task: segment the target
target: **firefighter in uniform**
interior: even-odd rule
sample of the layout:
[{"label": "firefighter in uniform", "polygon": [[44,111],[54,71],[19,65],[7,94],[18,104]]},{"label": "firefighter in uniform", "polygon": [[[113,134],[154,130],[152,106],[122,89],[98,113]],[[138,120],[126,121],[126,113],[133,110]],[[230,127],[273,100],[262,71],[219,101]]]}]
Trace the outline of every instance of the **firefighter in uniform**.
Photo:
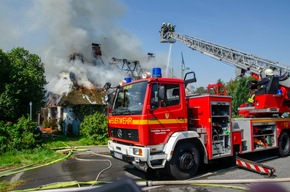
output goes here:
[{"label": "firefighter in uniform", "polygon": [[251,96],[248,100],[248,104],[251,105],[253,105],[255,96],[258,91],[262,89],[265,89],[267,86],[270,80],[270,79],[274,74],[273,70],[271,69],[266,69],[265,72],[266,77],[263,78],[257,83],[258,89],[254,91],[253,92]]}]

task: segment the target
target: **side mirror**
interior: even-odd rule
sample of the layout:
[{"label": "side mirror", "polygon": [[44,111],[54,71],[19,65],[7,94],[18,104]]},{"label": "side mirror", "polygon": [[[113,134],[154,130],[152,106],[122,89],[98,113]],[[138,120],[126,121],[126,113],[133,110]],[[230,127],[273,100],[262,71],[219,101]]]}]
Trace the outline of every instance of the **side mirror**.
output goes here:
[{"label": "side mirror", "polygon": [[[191,83],[195,83],[196,81],[196,77],[194,72],[192,71],[193,72],[189,72],[185,74],[184,81],[185,86],[186,88],[188,84]],[[192,75],[191,79],[190,76],[188,79],[187,76],[191,75],[189,74],[193,74]]]}]

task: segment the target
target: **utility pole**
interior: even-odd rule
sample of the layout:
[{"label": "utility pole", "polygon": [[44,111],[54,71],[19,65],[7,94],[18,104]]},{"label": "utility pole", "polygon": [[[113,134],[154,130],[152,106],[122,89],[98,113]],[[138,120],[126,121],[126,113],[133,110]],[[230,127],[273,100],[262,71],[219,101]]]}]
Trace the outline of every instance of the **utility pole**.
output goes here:
[{"label": "utility pole", "polygon": [[30,110],[30,120],[32,120],[32,102],[29,102]]},{"label": "utility pole", "polygon": [[183,53],[181,52],[182,59],[181,70],[181,79],[184,79],[184,72],[185,70],[189,70],[191,68],[186,67],[185,69],[184,57],[183,59]]}]

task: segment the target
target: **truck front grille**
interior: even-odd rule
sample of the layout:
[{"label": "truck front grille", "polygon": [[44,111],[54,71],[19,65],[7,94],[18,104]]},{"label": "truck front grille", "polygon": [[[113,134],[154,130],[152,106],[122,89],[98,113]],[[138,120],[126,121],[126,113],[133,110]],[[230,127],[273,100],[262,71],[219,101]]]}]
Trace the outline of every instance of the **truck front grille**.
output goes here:
[{"label": "truck front grille", "polygon": [[129,129],[115,128],[111,128],[111,136],[117,138],[123,139],[126,140],[135,141],[139,141],[138,130],[134,129]]}]

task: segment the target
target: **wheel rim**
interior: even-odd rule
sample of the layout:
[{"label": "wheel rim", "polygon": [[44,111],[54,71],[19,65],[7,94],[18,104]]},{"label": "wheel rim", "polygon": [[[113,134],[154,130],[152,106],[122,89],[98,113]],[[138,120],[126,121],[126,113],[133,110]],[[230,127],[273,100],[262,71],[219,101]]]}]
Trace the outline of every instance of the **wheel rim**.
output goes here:
[{"label": "wheel rim", "polygon": [[194,163],[194,155],[190,153],[186,153],[188,152],[184,153],[180,156],[179,162],[179,166],[181,170],[189,170],[193,167]]}]

